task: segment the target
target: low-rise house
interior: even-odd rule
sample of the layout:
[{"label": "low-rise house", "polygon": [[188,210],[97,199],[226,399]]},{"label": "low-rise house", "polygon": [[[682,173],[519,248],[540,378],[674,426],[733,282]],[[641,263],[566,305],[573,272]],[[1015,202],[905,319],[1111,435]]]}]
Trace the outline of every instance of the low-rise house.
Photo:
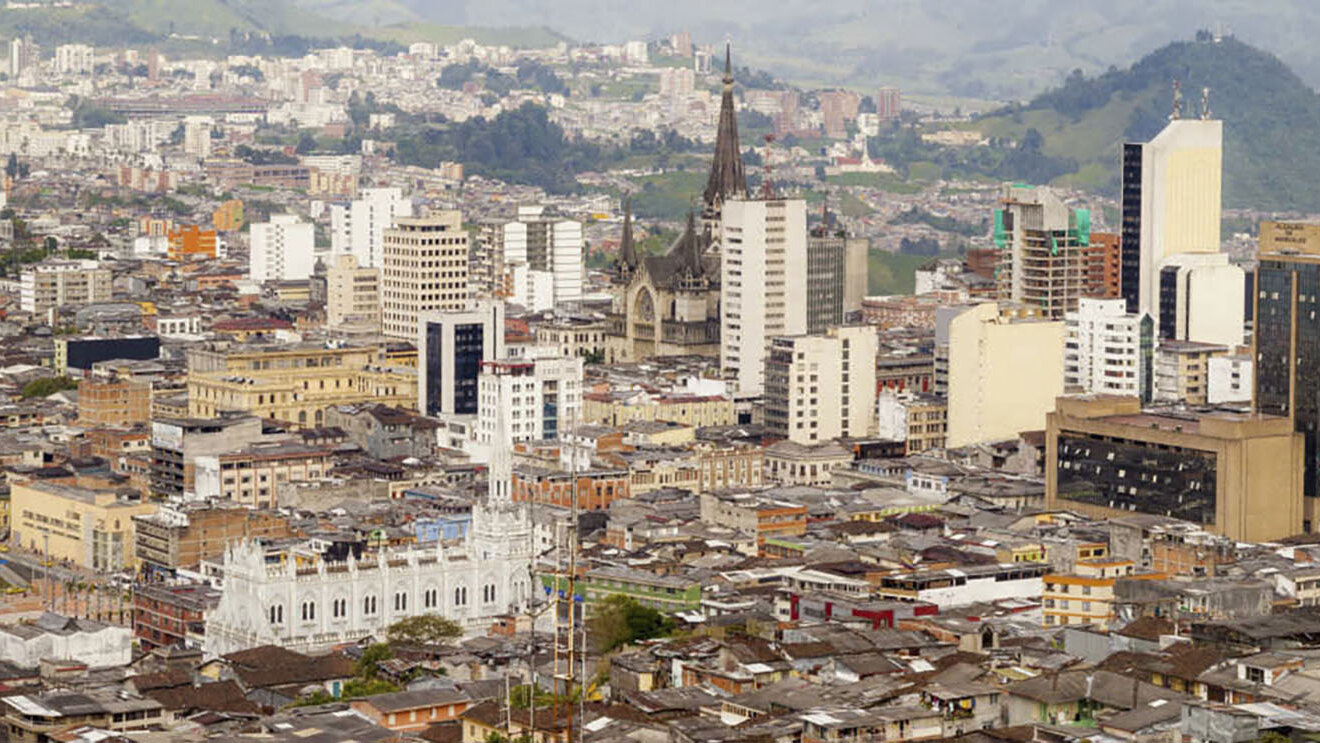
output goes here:
[{"label": "low-rise house", "polygon": [[351,702],[351,708],[370,719],[378,725],[399,732],[419,731],[433,724],[455,720],[470,706],[472,700],[466,693],[453,689],[433,688],[374,695]]}]

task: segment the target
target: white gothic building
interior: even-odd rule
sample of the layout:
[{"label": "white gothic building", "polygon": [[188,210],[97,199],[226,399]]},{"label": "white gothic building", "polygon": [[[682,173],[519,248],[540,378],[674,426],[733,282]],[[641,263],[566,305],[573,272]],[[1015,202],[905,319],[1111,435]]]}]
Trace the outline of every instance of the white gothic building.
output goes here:
[{"label": "white gothic building", "polygon": [[259,544],[245,541],[225,550],[222,597],[206,622],[205,652],[212,657],[266,644],[274,644],[303,652],[318,650],[372,636],[383,639],[386,628],[402,618],[420,614],[438,614],[455,621],[470,631],[484,631],[496,617],[526,611],[531,594],[532,525],[528,505],[511,501],[511,451],[507,443],[491,454],[489,494],[475,505],[471,529],[461,545],[438,543],[434,549],[384,550],[343,561],[286,559],[275,565],[267,562],[267,551]]}]

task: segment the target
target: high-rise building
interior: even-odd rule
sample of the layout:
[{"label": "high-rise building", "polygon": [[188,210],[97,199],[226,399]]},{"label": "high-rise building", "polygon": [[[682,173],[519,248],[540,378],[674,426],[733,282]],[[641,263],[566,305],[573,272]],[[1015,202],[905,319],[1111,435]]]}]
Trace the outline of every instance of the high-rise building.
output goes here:
[{"label": "high-rise building", "polygon": [[1156,324],[1161,339],[1226,345],[1231,348],[1242,344],[1244,336],[1244,270],[1239,266],[1232,264],[1226,254],[1217,253],[1186,253],[1169,256],[1162,262],[1159,272]]},{"label": "high-rise building", "polygon": [[990,302],[963,309],[945,318],[947,343],[946,378],[948,406],[948,433],[946,444],[951,447],[1017,438],[1022,431],[1042,430],[1046,414],[1054,408],[1055,399],[1063,393],[1065,329],[1064,322],[1046,320],[1029,308],[1026,314],[1018,307]]},{"label": "high-rise building", "polygon": [[316,259],[314,253],[315,246],[314,229],[311,223],[303,222],[294,214],[271,215],[269,222],[249,224],[249,272],[251,280],[256,282],[298,280],[305,280],[312,275]]},{"label": "high-rise building", "polygon": [[1090,245],[1082,250],[1084,267],[1083,296],[1095,298],[1121,298],[1121,259],[1120,236],[1116,233],[1104,233],[1092,232],[1090,236]]},{"label": "high-rise building", "polygon": [[1066,313],[1076,309],[1078,299],[1085,291],[1087,270],[1084,252],[1091,246],[1089,210],[1067,208],[1051,188],[1005,184],[1002,195],[1003,208],[994,212],[994,239],[1002,254],[997,277],[999,298],[1038,307],[1051,319],[1061,319]]},{"label": "high-rise building", "polygon": [[356,259],[351,253],[332,257],[330,265],[326,271],[326,323],[332,329],[348,324],[361,324],[380,328],[381,317],[380,268],[358,267]]},{"label": "high-rise building", "polygon": [[758,395],[762,393],[766,356],[773,336],[805,335],[807,328],[807,237],[805,202],[801,199],[756,199],[736,198],[723,203],[721,251],[721,367],[726,378],[731,379],[740,395]]},{"label": "high-rise building", "polygon": [[428,313],[421,317],[418,338],[419,409],[424,415],[473,416],[478,414],[480,406],[479,381],[483,361],[505,358],[504,331],[504,305],[500,302],[481,302],[476,308],[464,311]]},{"label": "high-rise building", "polygon": [[719,239],[721,232],[719,225],[722,206],[727,199],[747,196],[746,174],[738,139],[737,124],[737,110],[733,95],[734,81],[732,73],[730,47],[726,43],[726,55],[721,104],[717,126],[715,149],[707,184],[703,194],[703,208],[702,217],[704,231],[709,238]]},{"label": "high-rise building", "polygon": [[1125,302],[1121,298],[1107,299],[1080,298],[1077,310],[1069,312],[1065,317],[1067,333],[1065,348],[1065,389],[1072,392],[1130,395],[1149,402],[1153,394],[1153,325],[1150,317],[1127,314]]},{"label": "high-rise building", "polygon": [[64,75],[83,75],[90,74],[94,71],[95,63],[94,47],[84,44],[66,44],[55,47],[55,69],[57,73]]},{"label": "high-rise building", "polygon": [[1046,426],[1046,508],[1075,510],[1102,519],[1136,512],[1171,517],[1202,525],[1206,530],[1237,540],[1257,542],[1275,540],[1296,534],[1304,526],[1301,488],[1302,442],[1285,417],[1221,412],[1171,415],[1143,411],[1137,397],[1103,396],[1060,398]]},{"label": "high-rise building", "polygon": [[869,248],[869,239],[848,237],[842,230],[834,230],[823,224],[813,230],[807,241],[807,279],[808,283],[807,332],[813,335],[822,333],[829,327],[843,324],[850,313],[861,311],[861,300],[865,297],[868,274],[867,255]]},{"label": "high-rise building", "polygon": [[876,112],[881,120],[897,119],[901,113],[901,94],[899,89],[894,87],[880,87],[876,99]]},{"label": "high-rise building", "polygon": [[39,47],[29,36],[11,39],[9,46],[9,74],[11,79],[17,79],[25,72],[35,67],[39,60]]},{"label": "high-rise building", "polygon": [[113,273],[94,261],[79,260],[40,263],[23,272],[20,279],[20,309],[29,314],[43,313],[54,308],[111,301]]},{"label": "high-rise building", "polygon": [[182,123],[184,130],[183,148],[184,152],[198,159],[204,159],[210,157],[211,153],[213,120],[208,116],[187,116]]},{"label": "high-rise building", "polygon": [[[483,362],[478,382],[480,399],[477,431],[480,443],[484,446],[494,445],[496,433],[503,424],[514,441],[557,440],[561,433],[582,420],[582,389],[583,359],[545,356],[536,358],[492,360]],[[502,408],[494,403],[501,399],[505,403]],[[508,417],[506,421],[497,421],[502,416]]]},{"label": "high-rise building", "polygon": [[1167,258],[1186,253],[1218,253],[1220,249],[1221,208],[1222,126],[1221,120],[1174,118],[1152,141],[1124,144],[1121,175],[1122,225],[1122,291],[1129,312],[1151,314],[1158,328],[1162,321],[1158,314],[1160,272]]},{"label": "high-rise building", "polygon": [[874,326],[831,327],[825,334],[773,338],[765,368],[765,424],[774,433],[800,444],[810,445],[840,437],[862,437],[874,434],[876,419],[876,362],[878,339]]},{"label": "high-rise building", "polygon": [[518,208],[517,220],[503,223],[501,240],[503,263],[506,268],[519,264],[526,264],[529,271],[547,273],[553,276],[553,301],[555,305],[575,304],[581,302],[583,279],[583,239],[581,222],[554,216],[540,206],[522,206]]},{"label": "high-rise building", "polygon": [[1320,448],[1317,444],[1317,432],[1320,426],[1320,353],[1320,314],[1316,313],[1317,297],[1320,293],[1320,224],[1263,221],[1260,226],[1258,267],[1256,271],[1253,347],[1255,386],[1253,404],[1259,413],[1288,417],[1303,438],[1304,477],[1303,482],[1305,531],[1310,532],[1319,526],[1317,512],[1320,502]]},{"label": "high-rise building", "polygon": [[856,120],[860,104],[860,96],[853,91],[834,90],[819,92],[818,97],[823,121],[825,137],[830,138],[844,138],[847,134],[847,122]]},{"label": "high-rise building", "polygon": [[381,275],[382,327],[385,335],[412,340],[418,336],[418,317],[426,313],[463,311],[468,306],[468,234],[462,227],[461,212],[445,211],[426,217],[398,218],[393,228],[384,231],[382,236]]},{"label": "high-rise building", "polygon": [[361,190],[359,198],[347,204],[336,204],[331,206],[331,250],[334,255],[350,253],[356,256],[359,267],[382,267],[382,259],[384,232],[395,224],[397,219],[413,216],[412,205],[399,188],[370,188]]}]

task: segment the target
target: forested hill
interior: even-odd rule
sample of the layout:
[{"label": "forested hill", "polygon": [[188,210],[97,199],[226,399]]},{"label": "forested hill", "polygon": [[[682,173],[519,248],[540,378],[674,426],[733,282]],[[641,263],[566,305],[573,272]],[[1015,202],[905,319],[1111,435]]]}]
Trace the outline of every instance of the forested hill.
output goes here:
[{"label": "forested hill", "polygon": [[[1320,97],[1276,57],[1230,37],[1217,41],[1202,31],[1194,41],[1172,43],[1144,57],[1126,70],[1112,69],[1094,78],[1075,73],[1062,86],[1039,96],[1024,106],[1005,110],[979,120],[976,126],[990,136],[1021,136],[1033,128],[1043,137],[1042,149],[1047,154],[1076,161],[1079,170],[1070,177],[1110,191],[1116,187],[1120,147],[1123,141],[1144,141],[1158,133],[1172,111],[1172,83],[1179,80],[1183,93],[1182,116],[1198,116],[1203,88],[1208,88],[1211,115],[1224,121],[1224,194],[1226,206],[1284,210],[1320,211],[1320,101]],[[1104,183],[1095,182],[1097,173],[1104,173]]]}]

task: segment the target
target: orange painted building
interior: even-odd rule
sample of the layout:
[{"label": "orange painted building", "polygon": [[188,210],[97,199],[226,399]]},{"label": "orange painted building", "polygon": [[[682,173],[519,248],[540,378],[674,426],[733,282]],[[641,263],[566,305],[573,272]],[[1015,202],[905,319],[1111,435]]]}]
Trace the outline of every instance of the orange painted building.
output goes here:
[{"label": "orange painted building", "polygon": [[213,226],[216,231],[237,231],[244,225],[244,203],[238,199],[231,199],[220,204],[213,212],[212,218]]},{"label": "orange painted building", "polygon": [[173,229],[169,233],[168,257],[172,260],[179,261],[202,259],[210,259],[216,257],[216,230],[203,230],[195,225]]},{"label": "orange painted building", "polygon": [[[527,501],[568,507],[572,505],[573,473],[534,467],[524,467],[515,470],[512,482],[512,496],[515,501]],[[604,510],[616,499],[630,498],[630,476],[627,471],[595,470],[577,474],[578,492],[578,507],[583,510]]]},{"label": "orange painted building", "polygon": [[448,689],[422,689],[373,695],[350,703],[353,710],[362,714],[376,724],[396,732],[408,731],[413,732],[422,730],[433,724],[457,719],[471,704],[472,700],[464,692]]},{"label": "orange painted building", "polygon": [[1092,233],[1090,246],[1082,250],[1084,265],[1084,277],[1083,296],[1098,298],[1117,298],[1121,296],[1120,288],[1121,262],[1120,235],[1113,233]]}]

